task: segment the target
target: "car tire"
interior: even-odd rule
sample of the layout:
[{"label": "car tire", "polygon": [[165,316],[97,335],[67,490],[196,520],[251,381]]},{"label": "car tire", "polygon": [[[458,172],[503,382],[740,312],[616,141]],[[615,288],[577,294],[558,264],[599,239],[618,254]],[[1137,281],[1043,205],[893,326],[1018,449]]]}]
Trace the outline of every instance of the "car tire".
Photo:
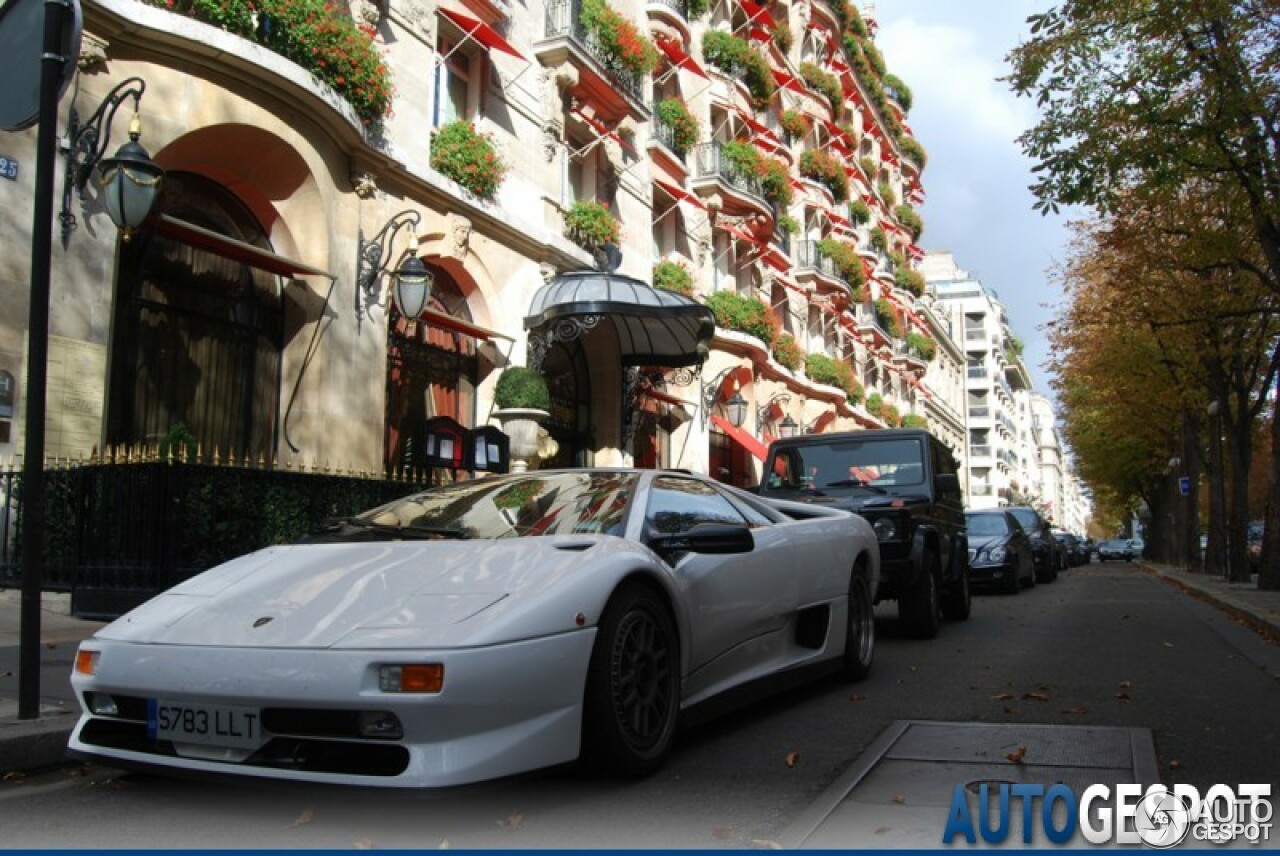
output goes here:
[{"label": "car tire", "polygon": [[941,622],[941,615],[938,587],[939,563],[936,553],[926,552],[919,577],[899,601],[899,615],[909,634],[917,638],[926,639],[935,638],[938,634]]},{"label": "car tire", "polygon": [[948,621],[965,621],[970,617],[972,600],[967,562],[961,569],[959,580],[948,589],[942,601],[942,614]]},{"label": "car tire", "polygon": [[674,622],[664,602],[645,585],[626,584],[613,595],[600,619],[587,673],[583,709],[583,755],[588,764],[598,770],[635,777],[649,775],[661,766],[675,737],[679,706],[679,644]]},{"label": "car tire", "polygon": [[1011,596],[1019,594],[1022,588],[1022,580],[1020,563],[1015,559],[1011,564],[1011,575],[1002,588],[1003,593]]},{"label": "car tire", "polygon": [[862,576],[854,576],[849,592],[846,643],[843,658],[842,676],[848,681],[860,681],[866,678],[871,670],[875,648],[875,634],[874,607],[867,582]]}]

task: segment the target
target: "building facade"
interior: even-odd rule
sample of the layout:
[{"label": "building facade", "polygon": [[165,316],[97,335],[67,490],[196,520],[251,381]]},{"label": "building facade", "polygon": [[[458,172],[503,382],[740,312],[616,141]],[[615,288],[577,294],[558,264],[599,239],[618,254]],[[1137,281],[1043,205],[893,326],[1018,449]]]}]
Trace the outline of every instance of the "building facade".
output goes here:
[{"label": "building facade", "polygon": [[[842,0],[755,3],[750,0],[537,0],[518,9],[505,0],[226,3],[218,15],[187,0],[86,0],[77,74],[59,104],[60,133],[74,146],[79,122],[128,80],[141,82],[142,143],[167,173],[149,223],[124,241],[110,224],[93,182],[68,192],[53,260],[46,448],[50,456],[76,459],[117,449],[154,448],[177,437],[209,454],[276,463],[318,463],[383,473],[420,468],[431,459],[426,420],[446,415],[468,429],[493,421],[495,379],[508,364],[534,365],[551,388],[546,465],[679,466],[754,485],[767,440],[782,433],[925,423],[964,452],[959,348],[943,341],[953,319],[924,304],[919,245],[924,152],[907,125],[911,91],[886,69],[875,44],[875,20]],[[1,187],[12,221],[0,267],[0,372],[12,403],[0,437],[0,457],[22,452],[30,223],[36,131],[6,134],[7,155],[23,168]],[[434,279],[426,309],[407,318],[389,296],[390,275],[407,253],[421,260]],[[104,127],[113,149],[126,135],[114,113]],[[723,406],[737,395],[747,403],[740,425]],[[982,486],[996,484],[988,456]]]}]

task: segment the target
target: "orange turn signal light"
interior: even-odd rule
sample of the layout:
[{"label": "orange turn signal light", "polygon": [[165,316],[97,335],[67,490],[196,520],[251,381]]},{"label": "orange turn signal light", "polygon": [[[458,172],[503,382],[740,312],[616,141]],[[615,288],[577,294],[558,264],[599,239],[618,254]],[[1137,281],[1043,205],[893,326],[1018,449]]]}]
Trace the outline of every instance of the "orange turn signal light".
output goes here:
[{"label": "orange turn signal light", "polygon": [[437,664],[403,664],[382,666],[379,671],[379,688],[385,692],[414,693],[438,693],[442,691],[444,676],[444,665]]},{"label": "orange turn signal light", "polygon": [[76,655],[75,664],[74,668],[76,673],[87,675],[93,675],[96,671],[97,664],[100,656],[100,652],[91,650],[79,649]]}]

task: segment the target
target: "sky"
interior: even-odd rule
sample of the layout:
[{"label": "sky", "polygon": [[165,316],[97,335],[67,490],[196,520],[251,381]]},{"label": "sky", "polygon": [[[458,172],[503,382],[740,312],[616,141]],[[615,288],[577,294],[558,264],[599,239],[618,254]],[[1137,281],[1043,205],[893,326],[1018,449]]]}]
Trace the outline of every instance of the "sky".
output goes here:
[{"label": "sky", "polygon": [[947,0],[880,0],[858,6],[880,23],[876,41],[890,70],[912,91],[913,105],[906,121],[929,156],[922,178],[927,200],[918,210],[926,225],[919,244],[927,251],[952,251],[957,265],[997,293],[1008,313],[1013,333],[1024,342],[1024,358],[1037,391],[1052,396],[1045,364],[1049,351],[1044,325],[1054,317],[1064,297],[1049,268],[1066,259],[1066,217],[1044,216],[1033,210],[1031,163],[1015,140],[1038,120],[1033,99],[1017,98],[1000,79],[1010,71],[1004,57],[1028,35],[1027,16],[1052,8],[1050,0],[983,0],[978,4]]}]

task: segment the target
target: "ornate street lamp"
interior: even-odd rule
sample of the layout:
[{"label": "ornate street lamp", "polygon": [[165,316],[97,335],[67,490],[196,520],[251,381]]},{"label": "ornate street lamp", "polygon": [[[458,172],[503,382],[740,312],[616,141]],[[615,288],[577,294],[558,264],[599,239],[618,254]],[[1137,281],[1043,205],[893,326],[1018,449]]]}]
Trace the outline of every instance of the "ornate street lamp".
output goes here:
[{"label": "ornate street lamp", "polygon": [[[64,247],[76,225],[76,218],[70,209],[73,189],[83,201],[86,187],[96,165],[98,171],[97,182],[106,211],[126,242],[148,217],[161,189],[165,171],[151,160],[149,154],[138,141],[141,135],[139,103],[146,86],[142,79],[132,76],[114,87],[85,122],[81,124],[73,104],[70,110],[62,207],[59,217]],[[111,123],[120,105],[126,98],[132,98],[134,111],[129,127],[129,140],[118,149],[114,157],[102,158],[110,141]]]},{"label": "ornate street lamp", "polygon": [[[394,215],[372,239],[366,241],[361,230],[358,239],[359,256],[356,277],[356,310],[367,312],[368,307],[379,303],[380,279],[383,274],[391,273],[390,294],[398,312],[407,319],[414,320],[426,309],[434,279],[417,254],[418,244],[415,227],[421,223],[421,216],[417,211],[405,210]],[[397,234],[404,228],[408,229],[408,247],[403,251],[401,264],[394,272],[389,271],[383,260],[390,258]]]}]

